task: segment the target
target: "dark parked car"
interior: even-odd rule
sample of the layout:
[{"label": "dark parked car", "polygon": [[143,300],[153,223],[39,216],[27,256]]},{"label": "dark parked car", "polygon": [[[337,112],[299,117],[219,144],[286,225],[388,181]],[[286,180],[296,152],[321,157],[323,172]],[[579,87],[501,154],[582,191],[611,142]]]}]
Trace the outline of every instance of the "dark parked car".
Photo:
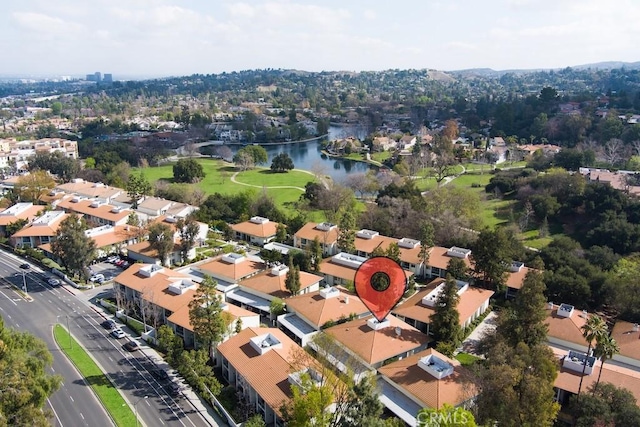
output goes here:
[{"label": "dark parked car", "polygon": [[106,329],[110,330],[116,327],[116,323],[114,320],[110,319],[108,319],[101,323],[101,327],[102,326]]},{"label": "dark parked car", "polygon": [[182,389],[181,385],[173,382],[168,385],[167,390],[171,396],[178,396],[182,390]]},{"label": "dark parked car", "polygon": [[23,269],[30,269],[30,265],[28,263],[24,263],[20,265],[20,268]]},{"label": "dark parked car", "polygon": [[134,341],[128,341],[128,342],[124,344],[124,347],[127,351],[132,352],[136,351],[140,349],[138,342]]}]

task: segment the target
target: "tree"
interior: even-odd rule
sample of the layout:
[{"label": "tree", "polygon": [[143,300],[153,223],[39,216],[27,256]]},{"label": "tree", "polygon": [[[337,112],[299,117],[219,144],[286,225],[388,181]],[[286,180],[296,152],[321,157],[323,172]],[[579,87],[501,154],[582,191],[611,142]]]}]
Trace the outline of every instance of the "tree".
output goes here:
[{"label": "tree", "polygon": [[287,229],[286,225],[283,224],[279,222],[276,228],[276,235],[275,239],[276,241],[281,243],[285,243],[287,239]]},{"label": "tree", "polygon": [[323,249],[318,236],[315,236],[313,242],[312,240],[308,248],[310,255],[313,272],[317,273],[320,272],[320,265],[322,261],[323,257]]},{"label": "tree", "polygon": [[[587,356],[589,356],[593,347],[594,342],[597,342],[607,335],[607,325],[601,317],[597,315],[591,315],[586,322],[581,328],[582,333],[584,338],[588,343]],[[586,362],[583,366],[583,371],[580,379],[577,400],[578,402],[580,398],[581,390],[586,368]]]},{"label": "tree", "polygon": [[607,359],[610,359],[621,351],[616,341],[612,336],[608,335],[604,335],[598,339],[594,351],[594,356],[601,359],[601,364],[596,384],[594,386],[593,393],[595,394],[599,385],[604,364]]},{"label": "tree", "polygon": [[80,163],[76,159],[65,156],[62,152],[57,151],[55,152],[38,152],[33,156],[29,158],[29,168],[31,171],[40,170],[46,171],[57,176],[62,182],[67,182],[74,178],[80,170]]},{"label": "tree", "polygon": [[191,350],[189,351],[181,351],[177,356],[176,364],[178,370],[188,383],[194,385],[196,390],[201,394],[208,395],[209,392],[215,396],[219,395],[222,387],[213,372],[213,368],[210,363],[210,357],[205,350]]},{"label": "tree", "polygon": [[505,278],[505,274],[512,260],[511,242],[506,232],[501,228],[497,228],[493,230],[486,228],[480,232],[476,241],[472,248],[471,258],[473,259],[476,273],[481,274],[482,279],[485,284],[492,284],[496,289],[500,290],[504,284]]},{"label": "tree", "polygon": [[339,235],[337,240],[337,244],[341,251],[349,253],[354,253],[356,249],[355,250],[356,224],[355,217],[351,211],[345,211],[342,215],[339,224]]},{"label": "tree", "polygon": [[51,244],[53,254],[60,259],[62,263],[68,270],[74,274],[78,274],[86,279],[86,269],[95,258],[96,244],[94,240],[86,235],[85,232],[88,228],[87,224],[84,218],[72,213],[60,223],[55,239]]},{"label": "tree", "polygon": [[167,264],[169,254],[174,250],[174,233],[170,226],[166,224],[157,222],[149,226],[149,243],[152,249],[156,250],[158,254],[158,258],[163,266]]},{"label": "tree", "polygon": [[261,415],[257,414],[255,414],[241,425],[243,425],[243,427],[266,427],[265,421],[264,420]]},{"label": "tree", "polygon": [[161,325],[157,330],[156,335],[157,343],[159,348],[162,352],[167,353],[171,349],[175,335],[173,330],[170,326],[166,325]]},{"label": "tree", "polygon": [[196,239],[200,232],[200,225],[190,216],[185,219],[180,218],[176,223],[176,227],[180,236],[180,251],[182,262],[184,263],[188,261],[188,257],[189,251],[195,247]]},{"label": "tree", "polygon": [[438,185],[447,177],[453,175],[455,170],[453,167],[454,163],[454,160],[452,156],[448,154],[442,154],[438,155],[433,165],[433,170],[434,176]]},{"label": "tree", "polygon": [[188,159],[182,159],[177,162],[173,167],[174,182],[194,183],[199,181],[205,177],[205,173],[201,164],[194,159],[190,158]]},{"label": "tree", "polygon": [[285,285],[286,288],[291,294],[293,296],[297,295],[300,289],[301,285],[299,277],[299,271],[298,266],[294,267],[292,258],[290,258],[289,265],[289,269],[286,274]]},{"label": "tree", "polygon": [[237,167],[242,171],[253,169],[255,166],[254,160],[250,153],[240,151],[235,155],[234,154],[233,160]]},{"label": "tree", "polygon": [[275,172],[286,172],[290,170],[294,169],[294,165],[293,161],[287,153],[281,153],[273,158],[272,163],[270,169]]},{"label": "tree", "polygon": [[0,317],[0,380],[0,426],[35,426],[40,427],[49,426],[53,414],[45,405],[46,401],[60,386],[62,379],[59,375],[50,375],[48,371],[53,361],[52,355],[43,341],[28,333],[5,327],[2,317]]},{"label": "tree", "polygon": [[489,349],[486,355],[486,362],[479,372],[479,382],[480,392],[475,403],[478,410],[478,421],[490,425],[497,421],[498,425],[508,427],[534,426],[538,427],[552,427],[559,409],[559,404],[554,401],[554,384],[557,374],[557,366],[553,353],[546,344],[530,347],[521,342],[514,348],[503,340],[498,339]]},{"label": "tree", "polygon": [[243,147],[239,150],[233,158],[234,163],[238,163],[240,156],[248,155],[252,160],[254,165],[258,165],[266,163],[268,159],[268,155],[266,151],[263,147],[256,145],[251,145]]},{"label": "tree", "polygon": [[217,282],[209,276],[205,275],[194,295],[193,299],[189,304],[189,317],[196,339],[200,343],[207,349],[209,357],[213,360],[214,354],[214,350],[217,344],[222,341],[224,334],[227,330],[228,325],[223,317],[222,302],[221,298],[216,288]]},{"label": "tree", "polygon": [[375,427],[383,427],[387,424],[381,418],[384,408],[383,404],[380,400],[375,377],[372,375],[366,375],[363,379],[351,386],[350,394],[345,406],[345,410],[340,425],[342,427],[358,427],[362,426]]},{"label": "tree", "polygon": [[637,405],[635,396],[627,389],[608,383],[603,383],[596,390],[595,383],[591,388],[592,393],[583,395],[578,401],[577,397],[572,397],[568,408],[574,417],[576,427],[611,426],[635,426],[640,425],[640,409]]},{"label": "tree", "polygon": [[328,408],[333,402],[334,398],[329,385],[323,384],[315,384],[309,373],[304,373],[300,375],[301,385],[291,385],[292,396],[291,401],[282,405],[280,409],[287,426],[294,427],[329,427],[331,424],[332,415]]},{"label": "tree", "polygon": [[451,257],[448,263],[446,271],[456,280],[469,281],[469,276],[470,270],[466,263],[463,259],[459,258]]},{"label": "tree", "polygon": [[399,246],[397,242],[392,242],[394,243],[389,244],[385,253],[385,256],[399,263],[400,263],[401,252]]},{"label": "tree", "polygon": [[5,230],[6,237],[7,237],[11,236],[23,228],[28,224],[28,220],[26,219],[18,219],[6,225]]},{"label": "tree", "polygon": [[430,330],[433,334],[436,341],[450,345],[454,350],[459,344],[462,337],[462,333],[457,305],[459,301],[459,296],[457,293],[458,288],[454,279],[448,274],[442,291],[438,294],[434,308],[434,312],[430,317]]},{"label": "tree", "polygon": [[130,175],[126,185],[126,190],[128,195],[132,201],[132,208],[137,210],[138,203],[141,197],[147,195],[151,194],[152,189],[151,185],[145,177],[142,171],[139,175]]},{"label": "tree", "polygon": [[285,303],[282,299],[278,298],[274,298],[270,303],[270,313],[272,318],[280,315],[284,313],[285,311]]},{"label": "tree", "polygon": [[38,202],[39,198],[55,186],[55,181],[47,171],[43,170],[37,170],[25,175],[20,176],[17,180],[14,189],[20,200],[26,202]]},{"label": "tree", "polygon": [[545,322],[547,316],[546,309],[546,298],[544,293],[546,289],[543,279],[543,275],[539,272],[530,270],[524,280],[523,285],[516,297],[513,305],[503,310],[499,317],[497,329],[497,333],[511,345],[516,346],[519,342],[523,342],[529,346],[542,345],[546,340],[548,328]]},{"label": "tree", "polygon": [[425,408],[419,411],[416,418],[420,426],[429,427],[477,427],[473,414],[469,411],[461,407],[454,407],[446,403],[445,402],[441,409]]}]

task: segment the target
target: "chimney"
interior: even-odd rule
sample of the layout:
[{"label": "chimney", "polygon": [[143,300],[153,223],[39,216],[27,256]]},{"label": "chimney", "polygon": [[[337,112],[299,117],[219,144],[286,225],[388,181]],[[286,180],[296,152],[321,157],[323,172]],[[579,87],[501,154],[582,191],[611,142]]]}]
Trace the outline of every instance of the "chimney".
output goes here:
[{"label": "chimney", "polygon": [[553,302],[549,301],[551,302],[548,302],[547,307],[549,310],[553,310],[553,306],[554,306]]},{"label": "chimney", "polygon": [[344,301],[345,304],[349,304],[349,296],[345,296]]}]

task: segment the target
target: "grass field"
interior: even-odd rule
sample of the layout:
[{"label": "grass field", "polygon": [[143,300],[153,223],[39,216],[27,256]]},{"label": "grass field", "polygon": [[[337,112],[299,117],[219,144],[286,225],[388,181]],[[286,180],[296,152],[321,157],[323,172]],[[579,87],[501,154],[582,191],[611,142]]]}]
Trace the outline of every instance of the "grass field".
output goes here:
[{"label": "grass field", "polygon": [[286,173],[274,173],[267,169],[255,169],[248,171],[240,172],[236,178],[237,181],[245,184],[270,187],[277,186],[291,186],[304,188],[307,183],[316,180],[312,174],[298,170],[293,170]]},{"label": "grass field", "polygon": [[471,354],[462,352],[456,355],[455,358],[456,359],[464,366],[468,366],[473,365],[476,361],[480,360],[480,358]]},{"label": "grass field", "polygon": [[136,418],[134,413],[119,392],[111,383],[104,373],[100,369],[93,360],[75,340],[71,337],[71,348],[69,348],[70,337],[68,332],[59,324],[54,326],[54,336],[56,341],[63,351],[72,362],[94,391],[105,408],[118,426],[132,426],[136,424]]}]

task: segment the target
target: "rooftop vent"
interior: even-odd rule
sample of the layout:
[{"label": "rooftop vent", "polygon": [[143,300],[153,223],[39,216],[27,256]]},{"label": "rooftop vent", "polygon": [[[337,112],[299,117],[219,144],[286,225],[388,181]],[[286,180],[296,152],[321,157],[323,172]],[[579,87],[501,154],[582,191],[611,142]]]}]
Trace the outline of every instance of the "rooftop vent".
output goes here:
[{"label": "rooftop vent", "polygon": [[100,202],[96,200],[97,201],[93,201],[90,205],[91,208],[96,208],[100,206],[101,204]]},{"label": "rooftop vent", "polygon": [[101,188],[105,187],[105,184],[100,182],[96,183],[94,183],[92,187],[95,188]]},{"label": "rooftop vent", "polygon": [[141,267],[139,270],[139,274],[144,277],[151,277],[157,273],[163,270],[163,267],[155,264],[151,264]]},{"label": "rooftop vent", "polygon": [[228,253],[230,254],[226,254],[222,257],[222,261],[229,263],[236,264],[243,262],[245,260],[245,256],[237,253]]},{"label": "rooftop vent", "polygon": [[366,258],[341,252],[337,254],[332,257],[332,262],[343,266],[351,268],[356,269],[366,260]]},{"label": "rooftop vent", "polygon": [[569,369],[575,372],[583,373],[583,368],[585,374],[589,375],[593,372],[593,368],[596,362],[596,358],[592,356],[587,357],[586,353],[584,353],[573,351],[569,351],[568,355],[564,357],[563,364],[563,368]]},{"label": "rooftop vent", "polygon": [[78,203],[81,199],[82,198],[78,196],[74,196],[70,201],[73,203]]},{"label": "rooftop vent", "polygon": [[368,239],[372,239],[379,235],[379,232],[371,230],[366,229],[362,229],[356,233],[356,236],[360,238]]},{"label": "rooftop vent", "polygon": [[273,349],[281,349],[283,345],[277,338],[270,333],[257,336],[250,339],[250,345],[261,355]]},{"label": "rooftop vent", "polygon": [[513,273],[520,272],[524,266],[524,263],[516,261],[515,261],[513,262],[512,262],[509,268],[509,271]]},{"label": "rooftop vent", "polygon": [[574,306],[567,304],[562,303],[558,308],[557,312],[558,316],[568,318],[572,316],[574,310]]},{"label": "rooftop vent", "polygon": [[256,224],[265,224],[269,222],[269,219],[267,218],[262,217],[258,216],[255,216],[250,218],[250,222]]},{"label": "rooftop vent", "polygon": [[325,299],[335,298],[339,296],[340,292],[337,288],[333,287],[328,287],[321,289],[319,292],[320,296]]},{"label": "rooftop vent", "polygon": [[164,220],[165,222],[170,223],[176,223],[177,221],[177,219],[173,216],[167,216]]},{"label": "rooftop vent", "polygon": [[[422,304],[429,307],[435,307],[438,297],[443,290],[445,286],[445,281],[436,286],[435,288],[422,298]],[[469,285],[467,282],[456,280],[457,291],[456,291],[458,295],[462,295],[469,287]]]},{"label": "rooftop vent", "polygon": [[390,321],[389,319],[385,319],[381,322],[374,318],[371,318],[367,320],[367,325],[373,330],[378,330],[389,327],[390,325]]},{"label": "rooftop vent", "polygon": [[173,282],[168,286],[167,290],[171,293],[175,295],[179,295],[184,294],[187,290],[191,289],[195,289],[196,285],[195,283],[186,279]]},{"label": "rooftop vent", "polygon": [[278,266],[274,266],[271,270],[271,275],[276,276],[280,276],[285,275],[289,271],[289,267],[285,265],[276,265]]},{"label": "rooftop vent", "polygon": [[451,257],[461,258],[464,259],[468,257],[471,253],[471,250],[454,246],[447,250],[447,255]]},{"label": "rooftop vent", "polygon": [[327,222],[323,222],[316,225],[314,228],[321,231],[329,231],[337,227],[336,224],[331,223]]},{"label": "rooftop vent", "polygon": [[450,375],[454,372],[454,368],[451,364],[446,361],[439,358],[433,354],[420,358],[418,362],[418,366],[427,372],[438,380],[446,377]]},{"label": "rooftop vent", "polygon": [[121,212],[123,208],[115,206],[117,207],[113,207],[110,212],[112,213],[116,213],[116,214]]},{"label": "rooftop vent", "polygon": [[420,241],[418,240],[406,238],[403,238],[398,241],[398,246],[402,248],[413,249],[419,246],[420,245]]}]

